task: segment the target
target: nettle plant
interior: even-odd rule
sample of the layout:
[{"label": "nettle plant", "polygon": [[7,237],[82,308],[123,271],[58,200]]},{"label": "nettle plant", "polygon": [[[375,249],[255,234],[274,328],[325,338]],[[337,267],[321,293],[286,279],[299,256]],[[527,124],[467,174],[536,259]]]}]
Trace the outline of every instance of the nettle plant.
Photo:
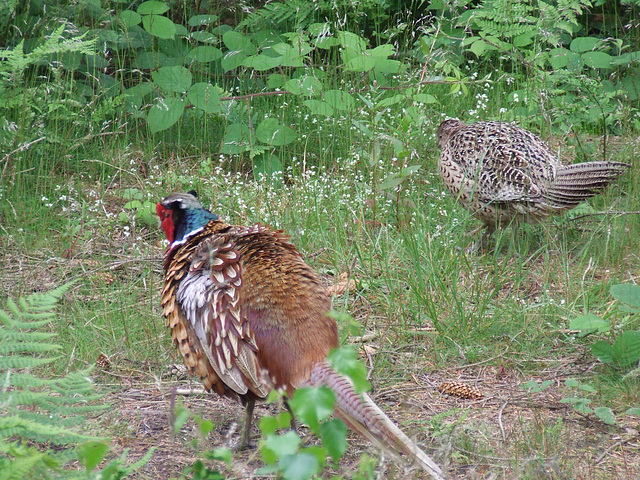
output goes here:
[{"label": "nettle plant", "polygon": [[[520,0],[485,0],[475,8],[469,8],[472,2],[464,0],[454,6],[441,2],[433,2],[431,8],[440,15],[440,26],[447,37],[436,40],[424,39],[424,47],[434,42],[458,53],[459,63],[465,59],[465,54],[472,54],[481,65],[501,65],[500,70],[517,76],[523,74],[528,78],[526,88],[509,93],[531,100],[506,113],[507,118],[524,118],[542,113],[548,122],[566,128],[569,123],[606,127],[612,126],[628,113],[621,107],[620,102],[628,102],[636,112],[640,98],[640,52],[634,45],[633,39],[616,38],[618,32],[601,31],[599,36],[587,36],[594,27],[586,28],[584,16],[595,4],[600,7],[604,2],[585,0],[570,0],[562,2],[524,2]],[[447,67],[459,76],[459,71],[450,65]],[[448,56],[449,64],[454,57]]]},{"label": "nettle plant", "polygon": [[[640,330],[626,328],[632,325],[637,326],[637,319],[640,312],[640,286],[632,284],[619,284],[612,286],[610,290],[613,297],[620,302],[619,311],[628,314],[615,326],[614,330],[625,330],[614,337],[611,321],[590,313],[581,315],[571,320],[569,329],[578,332],[577,337],[582,338],[592,335],[598,335],[610,337],[613,342],[604,339],[598,340],[591,344],[590,350],[598,360],[620,372],[627,372],[630,368],[637,367],[640,360]],[[572,390],[573,395],[562,398],[559,402],[568,404],[576,411],[582,414],[593,414],[603,422],[610,425],[616,424],[616,416],[610,407],[602,405],[593,405],[593,401],[587,394],[599,394],[598,390],[589,384],[573,379],[566,379],[564,385]],[[521,387],[532,393],[539,393],[552,386],[554,382],[550,380],[539,382],[532,380],[524,383]],[[640,416],[640,407],[630,407],[623,413],[629,415]],[[636,368],[626,375],[637,374],[640,370]]]},{"label": "nettle plant", "polygon": [[[395,45],[383,42],[372,48],[365,38],[336,23],[311,21],[321,16],[306,11],[305,22],[283,22],[276,27],[263,22],[245,22],[234,29],[214,14],[189,14],[189,7],[176,2],[149,0],[123,10],[123,3],[91,0],[81,6],[55,7],[40,12],[48,21],[38,24],[36,13],[24,13],[18,4],[9,6],[9,17],[32,26],[28,49],[21,43],[0,52],[0,57],[10,60],[0,71],[2,78],[0,108],[8,119],[17,119],[11,129],[28,137],[34,126],[56,128],[45,120],[57,111],[67,119],[75,118],[96,136],[114,134],[129,125],[146,125],[151,134],[165,131],[175,126],[214,124],[222,134],[218,153],[228,155],[248,154],[264,172],[274,171],[279,166],[273,152],[300,139],[300,133],[264,98],[284,96],[318,120],[355,112],[359,92],[380,89],[404,78],[411,65],[400,62]],[[436,102],[434,97],[409,89],[400,97],[388,90],[389,106],[403,101],[408,106]],[[23,88],[23,78],[37,79],[54,76],[63,87],[55,96],[31,87]],[[263,18],[269,6],[248,16]],[[52,37],[47,30],[54,20],[59,24]],[[30,114],[24,115],[26,94],[35,98],[27,103]],[[48,110],[37,106],[52,105]]]},{"label": "nettle plant", "polygon": [[[640,332],[637,328],[637,324],[634,320],[640,312],[640,286],[632,284],[618,284],[611,287],[610,291],[612,296],[621,303],[619,310],[627,314],[614,330],[625,330],[614,337],[610,320],[588,313],[574,318],[570,323],[569,328],[578,332],[579,338],[594,334],[604,335],[613,339],[613,344],[604,339],[594,342],[591,346],[591,352],[600,361],[617,369],[624,370],[637,366],[640,359]],[[629,325],[635,325],[637,329],[629,329]]]}]

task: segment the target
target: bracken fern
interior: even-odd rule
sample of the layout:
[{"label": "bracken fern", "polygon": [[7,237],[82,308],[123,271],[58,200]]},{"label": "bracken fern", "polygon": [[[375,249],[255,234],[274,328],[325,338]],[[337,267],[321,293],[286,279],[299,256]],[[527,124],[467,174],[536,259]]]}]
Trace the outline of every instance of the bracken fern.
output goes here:
[{"label": "bracken fern", "polygon": [[76,427],[86,421],[85,414],[107,408],[97,403],[101,396],[93,393],[93,385],[88,377],[89,369],[73,372],[56,379],[43,379],[37,373],[37,368],[56,360],[55,354],[62,348],[52,340],[55,334],[44,331],[55,317],[54,310],[57,303],[72,284],[67,284],[49,292],[32,294],[15,302],[9,298],[6,303],[6,310],[0,310],[0,415],[0,479],[11,478],[27,478],[42,475],[52,467],[64,465],[73,458],[74,448],[78,443],[97,439],[79,432]]}]

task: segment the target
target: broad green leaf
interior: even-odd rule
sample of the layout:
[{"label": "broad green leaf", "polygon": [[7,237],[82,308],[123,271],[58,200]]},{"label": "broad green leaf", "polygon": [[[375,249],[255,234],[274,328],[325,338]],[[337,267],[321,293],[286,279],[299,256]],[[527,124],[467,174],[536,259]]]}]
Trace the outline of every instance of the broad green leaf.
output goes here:
[{"label": "broad green leaf", "polygon": [[278,43],[271,48],[281,57],[281,64],[284,66],[297,67],[301,67],[304,65],[303,60],[304,56],[314,49],[308,45],[304,44],[294,47],[285,43]]},{"label": "broad green leaf", "polygon": [[416,94],[412,97],[415,102],[417,102],[425,104],[433,104],[438,103],[438,100],[432,95],[431,94],[419,93],[420,94]]},{"label": "broad green leaf", "polygon": [[397,94],[390,97],[385,98],[378,102],[377,106],[381,108],[385,108],[406,100],[406,96],[402,94]]},{"label": "broad green leaf", "polygon": [[380,191],[391,189],[399,185],[404,181],[406,177],[398,176],[394,174],[391,174],[380,183],[377,188]]},{"label": "broad green leaf", "polygon": [[349,377],[352,382],[357,393],[361,393],[370,389],[371,385],[367,379],[367,371],[365,366],[357,360],[357,353],[354,347],[348,346],[343,347],[331,350],[327,358],[330,363],[335,370]]},{"label": "broad green leaf", "polygon": [[182,66],[172,66],[170,67],[162,67],[152,73],[152,79],[160,88],[166,92],[182,93],[187,91],[191,85],[192,79],[192,75],[189,70]]},{"label": "broad green leaf", "polygon": [[610,290],[612,296],[616,299],[633,307],[640,308],[640,286],[633,284],[619,284],[617,285],[613,285]]},{"label": "broad green leaf", "polygon": [[636,100],[640,99],[640,75],[637,74],[637,70],[630,70],[628,74],[627,74],[622,78],[621,85],[625,91],[630,100]]},{"label": "broad green leaf", "polygon": [[[313,446],[311,447],[305,447],[300,449],[300,453],[304,453],[314,455],[318,461],[319,467],[319,472],[324,468],[326,463],[327,451],[324,447],[320,446]],[[338,479],[333,479],[336,480]]]},{"label": "broad green leaf", "polygon": [[264,71],[269,70],[281,65],[281,57],[274,57],[263,54],[249,56],[243,60],[242,65],[248,68],[252,68],[257,71]]},{"label": "broad green leaf", "polygon": [[530,45],[533,41],[533,39],[539,32],[535,31],[530,31],[514,37],[512,41],[513,46],[518,47],[518,48]]},{"label": "broad green leaf", "polygon": [[189,52],[189,57],[193,58],[197,61],[201,63],[205,63],[220,59],[223,55],[221,50],[215,47],[211,46],[198,46]]},{"label": "broad green leaf", "polygon": [[374,68],[376,72],[387,75],[388,74],[394,74],[399,72],[402,64],[398,60],[382,59],[376,59],[375,62]]},{"label": "broad green leaf", "polygon": [[361,37],[351,32],[345,31],[340,31],[337,35],[338,40],[343,48],[350,48],[360,52],[364,51],[366,47],[366,41]]},{"label": "broad green leaf", "polygon": [[109,449],[108,445],[99,441],[91,441],[81,444],[76,447],[76,452],[79,462],[84,465],[87,472],[92,471],[97,465],[101,463],[105,455]]},{"label": "broad green leaf", "polygon": [[195,31],[190,34],[192,38],[200,42],[207,43],[218,43],[218,37],[215,35],[209,32],[203,31]]},{"label": "broad green leaf", "polygon": [[322,83],[318,79],[310,75],[302,77],[288,80],[284,86],[285,89],[296,95],[314,96],[322,91]]},{"label": "broad green leaf", "polygon": [[570,50],[577,53],[587,52],[592,50],[600,43],[600,39],[593,37],[578,37],[573,39],[570,45]]},{"label": "broad green leaf", "polygon": [[232,454],[230,449],[223,447],[216,447],[210,452],[205,452],[205,457],[209,459],[214,460],[225,462],[228,465],[230,465],[232,458]]},{"label": "broad green leaf", "polygon": [[164,53],[160,52],[146,52],[140,52],[132,64],[133,67],[144,70],[149,70],[158,68],[163,66],[167,66],[170,60]]},{"label": "broad green leaf", "polygon": [[487,43],[482,40],[477,40],[470,46],[469,50],[475,54],[478,58],[482,56],[487,49]]},{"label": "broad green leaf", "polygon": [[323,98],[329,105],[338,110],[348,111],[353,109],[355,105],[355,101],[352,95],[346,91],[336,90],[329,90],[324,93]]},{"label": "broad green leaf", "polygon": [[266,153],[265,154],[254,157],[253,162],[253,173],[255,181],[261,181],[263,176],[267,181],[271,182],[274,187],[282,187],[282,177],[273,175],[277,172],[283,172],[284,170],[282,163],[275,155]]},{"label": "broad green leaf", "polygon": [[611,409],[607,407],[596,407],[594,410],[596,416],[605,423],[609,425],[615,425],[616,421],[615,416]]},{"label": "broad green leaf", "polygon": [[589,399],[578,397],[565,397],[560,400],[561,404],[562,403],[570,404],[576,411],[583,413],[593,413],[593,410],[588,406],[592,401]]},{"label": "broad green leaf", "polygon": [[554,383],[550,380],[545,380],[539,384],[536,380],[531,380],[521,384],[521,388],[529,390],[532,393],[537,393],[545,390]]},{"label": "broad green leaf", "polygon": [[612,349],[612,353],[615,361],[620,367],[625,368],[637,364],[640,359],[640,331],[626,331],[619,335],[614,342]]},{"label": "broad green leaf", "polygon": [[294,455],[287,455],[282,457],[279,463],[279,466],[285,480],[309,480],[314,474],[318,473],[320,465],[316,456],[309,453],[299,453]]},{"label": "broad green leaf", "polygon": [[573,52],[571,52],[565,48],[554,48],[548,52],[548,60],[551,66],[556,70],[561,69],[567,67],[569,60],[568,55],[571,53],[576,54]]},{"label": "broad green leaf", "polygon": [[220,112],[220,96],[217,88],[210,84],[211,83],[197,83],[191,86],[187,95],[188,100],[196,107],[208,113],[216,113]]},{"label": "broad green leaf", "polygon": [[317,115],[328,116],[328,117],[333,116],[334,112],[333,108],[326,102],[319,100],[305,100],[303,103],[310,109],[312,113]]},{"label": "broad green leaf", "polygon": [[579,337],[581,337],[595,332],[602,333],[608,332],[610,329],[610,325],[609,321],[603,319],[593,314],[587,314],[581,315],[571,320],[569,327],[570,330],[576,330],[580,331]]},{"label": "broad green leaf", "polygon": [[128,189],[124,189],[122,193],[122,197],[125,199],[131,200],[135,199],[139,200],[143,199],[144,196],[142,192],[141,192],[136,188],[126,188]]},{"label": "broad green leaf", "polygon": [[237,154],[249,150],[251,147],[251,132],[245,124],[235,123],[227,127],[221,148],[221,153],[228,154]]},{"label": "broad green leaf", "polygon": [[167,129],[176,123],[182,115],[184,111],[184,107],[183,103],[179,98],[168,97],[163,99],[159,99],[157,103],[150,108],[147,118],[147,122],[152,133],[155,133]]},{"label": "broad green leaf", "polygon": [[221,65],[224,71],[227,72],[236,68],[241,65],[246,56],[243,52],[239,51],[230,50],[224,54],[224,56],[221,62]]},{"label": "broad green leaf", "polygon": [[395,50],[393,45],[389,44],[384,44],[376,47],[366,51],[369,55],[377,59],[386,59],[391,56],[395,54]]},{"label": "broad green leaf", "polygon": [[601,340],[596,342],[591,345],[591,350],[592,354],[602,362],[608,364],[614,362],[612,347],[609,343],[603,340]]},{"label": "broad green leaf", "polygon": [[276,418],[272,416],[264,416],[260,418],[258,426],[264,437],[268,435],[273,434],[277,431],[278,427],[278,422]]},{"label": "broad green leaf", "polygon": [[287,77],[281,73],[272,73],[274,74],[270,74],[267,78],[267,86],[272,89],[280,88],[284,86],[285,82],[287,81]]},{"label": "broad green leaf", "polygon": [[129,10],[124,10],[118,14],[119,18],[123,21],[127,28],[137,25],[141,22],[142,18],[141,15],[136,12]]},{"label": "broad green leaf", "polygon": [[194,27],[205,25],[209,25],[214,23],[220,18],[216,15],[204,14],[202,15],[195,15],[189,18],[188,23],[189,26]]},{"label": "broad green leaf", "polygon": [[612,56],[604,52],[598,51],[590,51],[582,54],[582,58],[585,65],[595,68],[612,68],[611,62],[613,58]]},{"label": "broad green leaf", "polygon": [[365,55],[360,55],[353,58],[346,62],[345,67],[345,71],[366,72],[374,68],[375,64],[375,60],[373,57]]},{"label": "broad green leaf", "polygon": [[331,24],[327,22],[321,23],[313,23],[308,26],[308,33],[312,36],[316,36],[329,34],[331,31]]},{"label": "broad green leaf", "polygon": [[255,45],[253,45],[250,39],[244,35],[239,32],[233,31],[227,31],[223,36],[223,41],[229,50],[234,51],[238,51],[244,53],[246,56],[253,55],[257,52]]},{"label": "broad green leaf", "polygon": [[630,415],[640,416],[640,408],[636,407],[631,407],[625,411],[625,414]]},{"label": "broad green leaf", "polygon": [[319,422],[327,418],[332,413],[336,399],[332,390],[326,387],[304,387],[296,390],[290,403],[290,405],[294,412],[294,416],[306,423],[314,433],[319,434]]},{"label": "broad green leaf", "polygon": [[323,444],[334,461],[338,461],[346,451],[348,445],[346,440],[347,432],[347,428],[341,419],[332,419],[325,422],[320,425],[320,435]]},{"label": "broad green leaf", "polygon": [[636,51],[634,52],[629,52],[616,57],[613,57],[611,63],[614,65],[628,65],[634,62],[640,62],[640,51]]},{"label": "broad green leaf", "polygon": [[291,455],[296,453],[301,442],[301,440],[295,432],[290,431],[281,435],[270,435],[266,437],[264,444],[261,449],[261,451],[266,449],[269,450],[275,454],[276,458],[281,458],[286,455]]},{"label": "broad green leaf", "polygon": [[169,6],[163,2],[155,0],[150,0],[142,3],[138,6],[137,11],[140,15],[145,15],[152,14],[161,15],[169,10]]},{"label": "broad green leaf", "polygon": [[286,145],[296,140],[298,137],[297,133],[289,127],[282,125],[276,118],[267,118],[260,123],[256,129],[256,137],[259,141],[268,145],[279,146]]},{"label": "broad green leaf", "polygon": [[169,18],[159,15],[144,15],[142,18],[143,26],[146,31],[154,36],[164,39],[174,39],[176,32],[176,26]]},{"label": "broad green leaf", "polygon": [[329,49],[340,44],[339,40],[337,38],[330,36],[323,37],[319,37],[312,42],[316,48],[323,49]]},{"label": "broad green leaf", "polygon": [[271,434],[275,433],[277,429],[288,428],[291,424],[291,415],[287,412],[283,412],[274,417],[272,416],[265,416],[261,418],[259,423],[259,427],[264,437]]},{"label": "broad green leaf", "polygon": [[201,434],[204,438],[212,431],[213,431],[214,425],[212,421],[207,419],[199,419],[196,417],[195,419]]},{"label": "broad green leaf", "polygon": [[128,202],[122,207],[125,209],[136,209],[142,207],[142,202],[138,200],[132,200]]}]

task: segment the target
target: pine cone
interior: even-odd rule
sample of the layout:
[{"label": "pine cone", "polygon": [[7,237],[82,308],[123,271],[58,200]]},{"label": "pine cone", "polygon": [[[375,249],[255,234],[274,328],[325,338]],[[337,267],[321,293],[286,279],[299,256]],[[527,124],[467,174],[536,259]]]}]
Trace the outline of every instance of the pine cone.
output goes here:
[{"label": "pine cone", "polygon": [[472,399],[476,400],[482,398],[483,395],[479,389],[475,387],[461,382],[455,381],[451,381],[447,382],[443,382],[437,389],[442,393],[454,396],[465,399]]},{"label": "pine cone", "polygon": [[102,353],[98,356],[98,357],[96,361],[96,366],[104,370],[109,370],[111,366],[111,362],[109,358],[109,357]]}]

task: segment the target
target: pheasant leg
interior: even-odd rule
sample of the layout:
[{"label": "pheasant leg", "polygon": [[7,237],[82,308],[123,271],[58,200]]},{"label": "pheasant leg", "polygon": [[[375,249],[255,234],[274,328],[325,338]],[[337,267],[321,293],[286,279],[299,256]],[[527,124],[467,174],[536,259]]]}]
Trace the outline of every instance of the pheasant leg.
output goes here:
[{"label": "pheasant leg", "polygon": [[249,398],[245,397],[242,400],[245,406],[245,422],[244,429],[241,442],[239,446],[239,450],[243,450],[250,447],[250,441],[252,422],[253,415],[255,404],[255,398],[251,396],[247,397]]},{"label": "pheasant leg", "polygon": [[290,422],[291,430],[297,433],[298,433],[297,427],[297,423],[293,412],[288,401],[285,398],[284,403],[284,405],[286,409],[289,413],[291,418]]}]

